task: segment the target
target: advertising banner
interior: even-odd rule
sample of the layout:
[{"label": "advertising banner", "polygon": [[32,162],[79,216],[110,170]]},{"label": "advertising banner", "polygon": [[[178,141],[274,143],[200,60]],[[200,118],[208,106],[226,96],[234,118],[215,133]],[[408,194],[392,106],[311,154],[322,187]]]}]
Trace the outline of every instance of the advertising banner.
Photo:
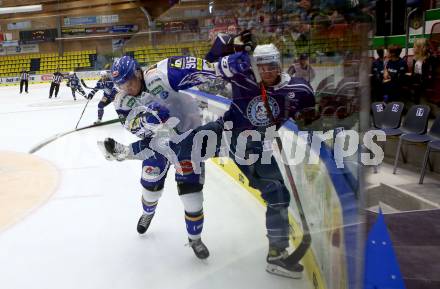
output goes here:
[{"label": "advertising banner", "polygon": [[[82,71],[76,73],[79,78],[82,79],[98,79],[100,71]],[[49,74],[35,75],[31,74],[30,77],[30,81],[33,82],[49,82],[52,80],[53,74]],[[20,78],[18,74],[16,76],[4,77],[0,77],[0,85],[8,85],[17,84],[20,82]]]},{"label": "advertising banner", "polygon": [[103,24],[118,23],[119,21],[119,16],[117,15],[101,15],[99,16],[93,16],[71,17],[65,17],[64,20],[64,26],[68,26],[87,25]]},{"label": "advertising banner", "polygon": [[75,28],[62,27],[61,32],[63,37],[76,36],[96,34],[105,33],[122,33],[137,32],[138,30],[138,25],[128,24],[126,25],[119,25],[111,26],[97,27]]},{"label": "advertising banner", "polygon": [[84,25],[97,24],[97,17],[95,16],[84,16],[82,17],[68,17],[64,18],[64,24],[65,26]]},{"label": "advertising banner", "polygon": [[4,47],[14,47],[19,45],[18,41],[16,40],[12,40],[8,41],[6,40],[4,41],[0,44]]},{"label": "advertising banner", "polygon": [[16,46],[8,47],[5,48],[7,56],[8,55],[19,54],[34,53],[38,53],[39,51],[39,45],[37,44],[23,44],[25,45],[20,45]]},{"label": "advertising banner", "polygon": [[31,29],[31,21],[21,21],[23,22],[18,22],[8,23],[7,25],[7,29],[10,30],[24,30]]}]

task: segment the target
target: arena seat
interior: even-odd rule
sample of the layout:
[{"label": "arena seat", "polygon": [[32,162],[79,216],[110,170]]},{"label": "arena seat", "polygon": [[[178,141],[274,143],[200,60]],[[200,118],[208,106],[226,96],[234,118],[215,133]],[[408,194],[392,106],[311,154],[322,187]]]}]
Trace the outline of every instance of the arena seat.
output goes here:
[{"label": "arena seat", "polygon": [[429,159],[430,153],[434,151],[436,152],[440,152],[440,116],[438,116],[432,125],[428,134],[430,141],[428,142],[422,166],[421,175],[420,174],[419,184],[423,184],[424,176],[425,176],[426,168],[429,163]]},{"label": "arena seat", "polygon": [[429,137],[421,135],[426,132],[429,114],[430,112],[430,107],[426,105],[413,105],[409,110],[400,128],[394,130],[399,133],[400,136],[395,156],[393,174],[397,173],[396,172],[400,153],[401,154],[404,162],[406,162],[405,157],[401,148],[404,141],[413,142],[413,143],[420,142],[425,142],[429,141]]}]

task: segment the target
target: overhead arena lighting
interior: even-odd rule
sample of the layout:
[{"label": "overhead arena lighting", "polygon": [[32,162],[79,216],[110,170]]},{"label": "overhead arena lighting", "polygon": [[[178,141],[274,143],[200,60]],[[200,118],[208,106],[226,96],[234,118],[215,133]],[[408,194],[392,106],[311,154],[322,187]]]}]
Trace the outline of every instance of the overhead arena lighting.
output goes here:
[{"label": "overhead arena lighting", "polygon": [[42,6],[41,4],[39,5],[32,5],[20,6],[8,7],[4,7],[0,8],[0,14],[22,13],[29,12],[42,11]]}]

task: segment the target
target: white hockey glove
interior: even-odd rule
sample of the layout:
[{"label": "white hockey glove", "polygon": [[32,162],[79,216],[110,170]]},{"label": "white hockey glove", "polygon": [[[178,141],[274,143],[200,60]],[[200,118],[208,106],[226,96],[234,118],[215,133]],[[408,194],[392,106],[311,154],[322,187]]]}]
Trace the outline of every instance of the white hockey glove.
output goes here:
[{"label": "white hockey glove", "polygon": [[114,140],[115,139],[109,138],[107,138],[103,141],[98,141],[97,143],[99,148],[107,160],[111,161],[113,160],[122,161],[126,159],[130,152],[130,148],[129,147],[119,143]]}]

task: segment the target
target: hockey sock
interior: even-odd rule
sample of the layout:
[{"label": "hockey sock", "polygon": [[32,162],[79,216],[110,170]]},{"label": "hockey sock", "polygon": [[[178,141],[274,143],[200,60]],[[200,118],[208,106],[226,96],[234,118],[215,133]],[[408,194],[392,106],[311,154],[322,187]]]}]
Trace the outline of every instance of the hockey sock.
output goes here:
[{"label": "hockey sock", "polygon": [[154,214],[158,203],[158,201],[152,202],[145,201],[143,197],[142,198],[142,204],[144,213],[149,215]]},{"label": "hockey sock", "polygon": [[189,238],[193,240],[195,239],[199,239],[203,228],[204,216],[202,209],[201,211],[193,213],[191,213],[185,212],[185,218],[186,226]]},{"label": "hockey sock", "polygon": [[102,108],[98,108],[98,119],[101,120],[103,116],[104,112],[104,109]]}]

